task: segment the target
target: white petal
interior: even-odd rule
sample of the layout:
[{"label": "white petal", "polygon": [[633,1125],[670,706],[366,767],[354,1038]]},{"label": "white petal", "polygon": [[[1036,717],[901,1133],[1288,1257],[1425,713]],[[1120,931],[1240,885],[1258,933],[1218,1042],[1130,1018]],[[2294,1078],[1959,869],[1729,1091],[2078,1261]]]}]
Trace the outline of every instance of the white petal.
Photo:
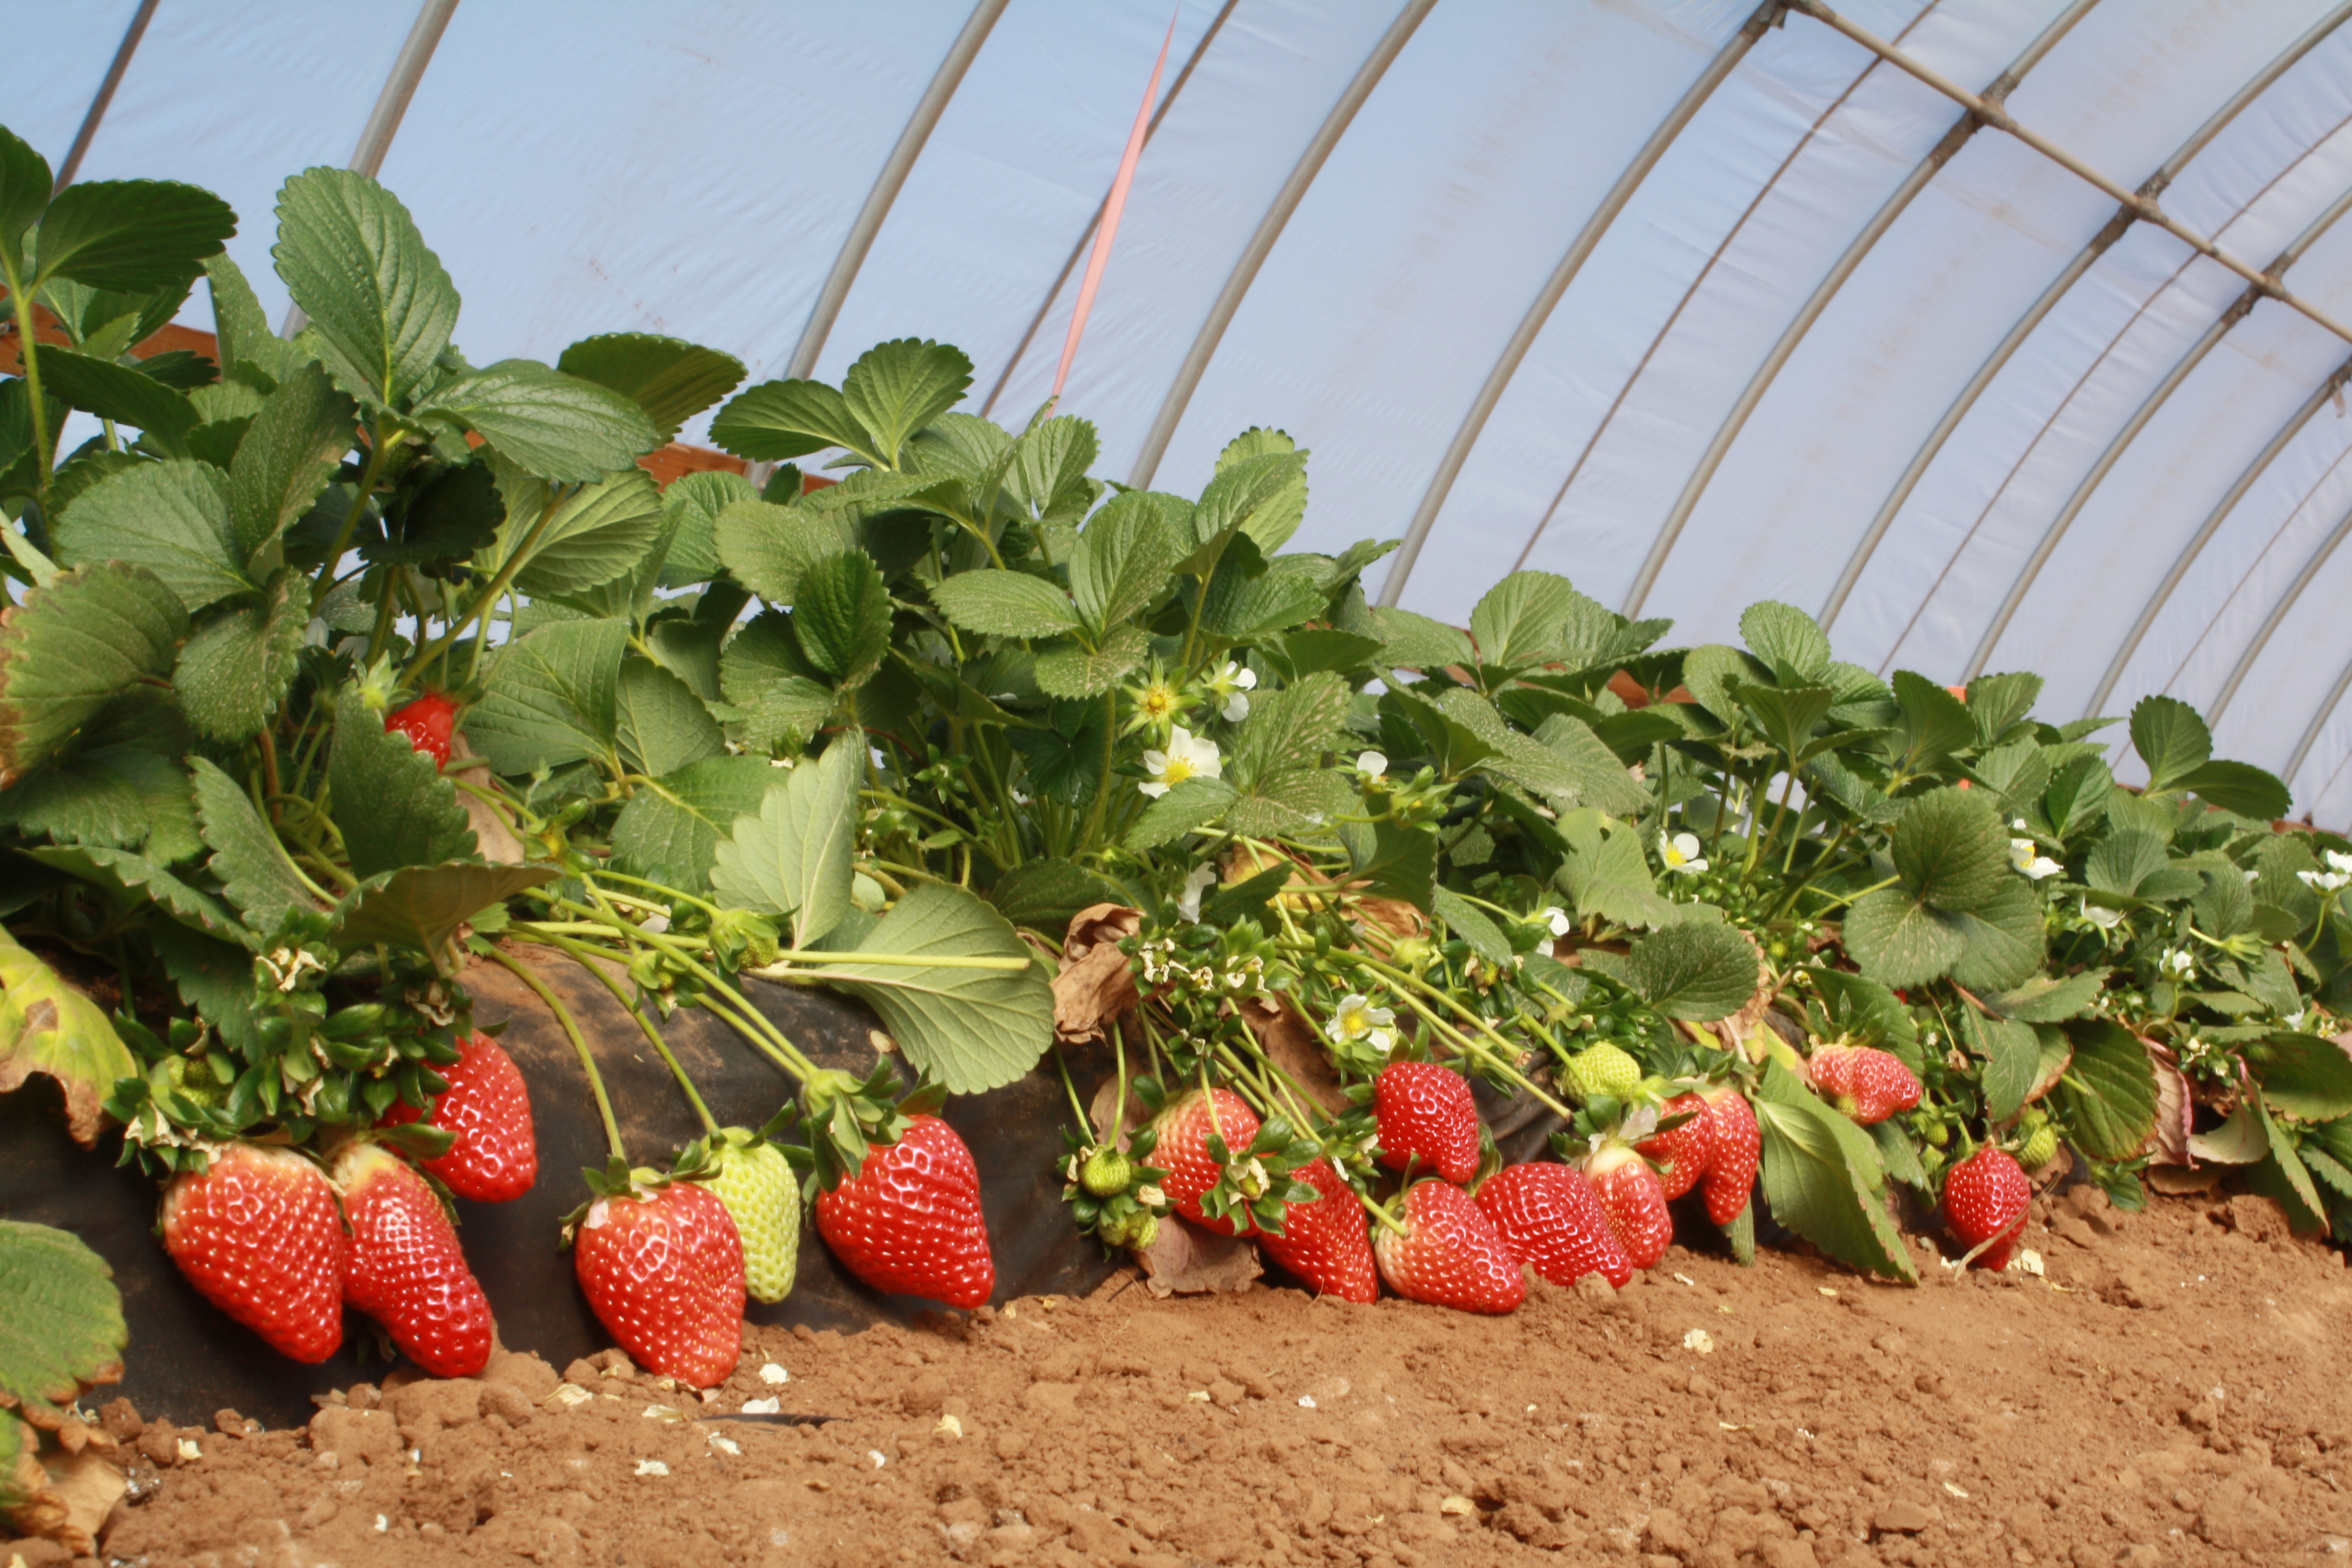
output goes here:
[{"label": "white petal", "polygon": [[1383,753],[1369,750],[1360,753],[1356,763],[1357,770],[1370,778],[1377,779],[1384,776],[1390,763]]},{"label": "white petal", "polygon": [[1237,692],[1224,705],[1221,710],[1223,717],[1229,722],[1238,723],[1245,720],[1250,710],[1250,700],[1247,696]]},{"label": "white petal", "polygon": [[1148,796],[1156,799],[1167,794],[1170,787],[1167,784],[1148,781],[1138,784],[1139,790]]}]

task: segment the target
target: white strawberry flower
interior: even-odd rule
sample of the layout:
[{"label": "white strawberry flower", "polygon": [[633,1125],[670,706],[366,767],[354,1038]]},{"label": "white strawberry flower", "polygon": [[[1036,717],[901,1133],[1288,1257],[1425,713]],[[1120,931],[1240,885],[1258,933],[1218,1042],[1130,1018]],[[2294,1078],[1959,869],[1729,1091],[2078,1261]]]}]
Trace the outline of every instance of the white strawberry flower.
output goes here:
[{"label": "white strawberry flower", "polygon": [[1192,869],[1186,877],[1178,902],[1179,918],[1189,924],[1199,921],[1202,896],[1207,889],[1216,884],[1219,875],[1213,865],[1202,865]]},{"label": "white strawberry flower", "polygon": [[2158,966],[2159,973],[2177,979],[2186,979],[2194,973],[2195,963],[2193,954],[2185,949],[2172,948],[2166,950],[2160,958]]},{"label": "white strawberry flower", "polygon": [[[2315,891],[2335,892],[2352,881],[2352,872],[2333,869],[2326,871],[2306,870],[2295,872],[2297,879]],[[2328,855],[2331,862],[2341,858],[2332,852]]]},{"label": "white strawberry flower", "polygon": [[1572,922],[1561,909],[1556,906],[1549,906],[1534,917],[1534,922],[1547,926],[1549,935],[1538,942],[1536,951],[1543,956],[1549,958],[1554,956],[1554,943],[1557,939],[1566,936],[1571,928]]},{"label": "white strawberry flower", "polygon": [[2331,869],[2338,873],[2352,874],[2352,855],[2331,850],[2324,851],[2324,858]]},{"label": "white strawberry flower", "polygon": [[1693,874],[1703,872],[1708,868],[1709,861],[1702,855],[1702,845],[1695,833],[1684,832],[1670,836],[1661,833],[1658,843],[1659,857],[1664,867],[1668,871]]},{"label": "white strawberry flower", "polygon": [[1395,1040],[1393,1009],[1374,1006],[1365,994],[1352,994],[1343,997],[1326,1026],[1327,1037],[1335,1044],[1343,1046],[1360,1042],[1384,1055],[1392,1049]]},{"label": "white strawberry flower", "polygon": [[1172,786],[1192,777],[1222,778],[1222,757],[1214,742],[1193,735],[1181,725],[1175,725],[1167,750],[1145,750],[1141,760],[1149,778],[1139,784],[1139,791],[1153,799],[1166,795]]},{"label": "white strawberry flower", "polygon": [[2102,930],[2112,931],[2126,918],[2122,910],[2089,905],[2086,897],[2082,902],[2082,913],[2086,920]]},{"label": "white strawberry flower", "polygon": [[2013,868],[2033,880],[2038,881],[2061,871],[2063,868],[2059,862],[2039,854],[2037,842],[2029,837],[2010,839],[2010,856]]},{"label": "white strawberry flower", "polygon": [[1390,762],[1383,753],[1374,750],[1368,750],[1360,753],[1355,764],[1356,770],[1367,783],[1378,783],[1384,779]]},{"label": "white strawberry flower", "polygon": [[1238,723],[1246,718],[1250,710],[1250,699],[1246,694],[1256,687],[1258,679],[1254,670],[1230,660],[1207,682],[1211,691],[1223,701],[1220,711],[1226,721]]}]

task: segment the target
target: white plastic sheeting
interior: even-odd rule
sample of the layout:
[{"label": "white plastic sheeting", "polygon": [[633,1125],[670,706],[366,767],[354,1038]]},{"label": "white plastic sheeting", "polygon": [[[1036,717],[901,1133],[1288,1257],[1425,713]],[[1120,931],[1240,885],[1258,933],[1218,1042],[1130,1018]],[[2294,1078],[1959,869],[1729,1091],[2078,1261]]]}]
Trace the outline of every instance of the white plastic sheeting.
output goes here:
[{"label": "white plastic sheeting", "polygon": [[[1562,572],[1602,601],[1677,618],[1677,642],[1730,638],[1742,605],[1769,596],[1822,612],[1851,573],[1832,631],[1844,658],[1957,681],[1978,668],[2045,672],[2044,715],[2075,717],[2116,669],[2105,712],[2161,689],[2216,709],[2221,752],[2290,773],[2299,812],[2352,821],[2352,422],[2328,391],[2352,344],[2243,281],[2146,221],[2099,242],[2118,204],[1996,127],[1965,132],[1955,102],[1796,7],[1751,30],[1751,0],[1189,0],[1178,9],[1171,82],[1063,407],[1098,422],[1105,474],[1195,490],[1224,440],[1253,423],[1278,424],[1315,451],[1307,548],[1402,534],[1426,500],[1442,500],[1399,601],[1459,622],[1484,586],[1517,563]],[[782,374],[883,169],[973,11],[963,0],[461,0],[383,166],[466,294],[458,340],[478,362],[620,328],[673,332],[742,354],[758,378]],[[2352,315],[2352,221],[2330,221],[2352,188],[2352,29],[2333,0],[1851,0],[1839,13],[1973,93],[2019,67],[2008,113],[2126,188],[2183,154],[2163,211],[2259,268],[2303,242],[2283,286],[2339,321]],[[1024,420],[1048,392],[1076,279],[1055,288],[1100,204],[1169,18],[1168,0],[1010,0],[994,17],[875,233],[814,362],[825,380],[877,339],[917,333],[961,345],[999,420]],[[410,7],[276,0],[163,0],[84,163],[81,178],[162,175],[216,188],[245,217],[232,247],[276,317],[287,303],[268,266],[275,186],[310,163],[346,162],[415,15]],[[132,0],[0,0],[0,18],[37,53],[1,113],[55,161],[72,139],[136,6]],[[1981,367],[2047,293],[2053,301],[1932,449]],[[1712,65],[1738,61],[1670,140],[1659,128]],[[1646,151],[1656,162],[1611,219],[1603,201]],[[1551,310],[1538,302],[1580,243],[1590,252]],[[1916,190],[1872,245],[1856,242],[1908,181]],[[1926,450],[1929,460],[1873,542],[1873,522]]]}]

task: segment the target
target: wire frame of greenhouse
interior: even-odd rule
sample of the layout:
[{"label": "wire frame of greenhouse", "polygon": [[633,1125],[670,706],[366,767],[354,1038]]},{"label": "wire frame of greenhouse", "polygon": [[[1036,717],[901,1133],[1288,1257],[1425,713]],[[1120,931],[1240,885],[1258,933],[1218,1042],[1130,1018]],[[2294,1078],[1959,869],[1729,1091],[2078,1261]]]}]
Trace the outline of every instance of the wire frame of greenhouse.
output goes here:
[{"label": "wire frame of greenhouse", "polygon": [[1845,659],[1954,682],[2013,668],[2042,671],[2046,718],[2118,712],[2155,691],[2185,698],[2214,721],[2218,749],[2285,776],[2300,816],[2352,821],[2352,3],[2241,0],[427,0],[420,10],[286,0],[0,0],[33,65],[12,78],[7,121],[72,178],[172,177],[218,190],[244,219],[230,247],[278,321],[292,310],[267,256],[277,186],[316,163],[365,168],[400,194],[465,289],[464,341],[478,359],[554,355],[589,331],[663,331],[737,353],[754,376],[836,376],[870,342],[913,334],[957,343],[977,364],[970,407],[1017,426],[1049,396],[1096,226],[1163,41],[1168,58],[1116,243],[1060,405],[1097,423],[1106,473],[1133,484],[1194,491],[1240,429],[1278,425],[1313,451],[1313,500],[1297,549],[1402,538],[1366,583],[1375,599],[1460,623],[1483,588],[1514,566],[1553,570],[1624,613],[1674,616],[1677,643],[1731,639],[1740,607],[1772,597],[1817,614]]}]

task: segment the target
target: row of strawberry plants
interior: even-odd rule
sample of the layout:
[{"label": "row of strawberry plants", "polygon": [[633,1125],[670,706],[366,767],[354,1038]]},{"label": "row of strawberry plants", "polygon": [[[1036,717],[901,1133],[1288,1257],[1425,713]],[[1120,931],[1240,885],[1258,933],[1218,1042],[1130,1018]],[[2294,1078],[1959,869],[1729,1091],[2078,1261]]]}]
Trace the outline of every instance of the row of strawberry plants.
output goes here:
[{"label": "row of strawberry plants", "polygon": [[[2352,1205],[2352,1066],[2327,1037],[2351,980],[2343,839],[2272,828],[2288,793],[2266,773],[2223,761],[2186,704],[2147,698],[2126,726],[2147,784],[2118,786],[2098,721],[2040,722],[2034,675],[1983,676],[1961,690],[1843,663],[1803,613],[1764,603],[1741,618],[1742,647],[1660,647],[1668,622],[1627,621],[1548,573],[1513,573],[1457,627],[1368,603],[1360,579],[1390,546],[1300,552],[1307,455],[1265,428],[1234,440],[1194,499],[1097,480],[1093,427],[1045,408],[1016,432],[959,410],[971,367],[955,349],[904,339],[861,356],[838,384],[745,378],[724,353],[629,332],[477,369],[453,345],[458,292],[396,198],[362,175],[314,169],[280,193],[275,265],[310,324],[278,339],[222,246],[236,219],[207,193],[149,181],[50,187],[38,155],[0,131],[0,257],[24,374],[0,382],[0,488],[10,605],[0,617],[0,910],[10,924],[0,1086],[51,1074],[85,1142],[109,1115],[170,1190],[164,1238],[197,1281],[295,1354],[331,1351],[348,1301],[436,1371],[478,1365],[464,1256],[432,1187],[492,1197],[528,1184],[529,1093],[458,983],[468,961],[508,965],[548,1001],[597,1084],[594,1045],[504,937],[582,964],[671,1065],[661,1021],[680,1005],[708,1009],[801,1086],[766,1128],[720,1128],[678,1070],[708,1134],[663,1167],[634,1162],[597,1085],[612,1154],[574,1221],[582,1287],[634,1354],[700,1383],[724,1374],[745,1297],[789,1291],[803,1210],[845,1264],[882,1287],[974,1305],[993,1287],[971,1156],[933,1111],[1101,1039],[1118,1063],[1108,1102],[1073,1100],[1066,1161],[1075,1217],[1108,1245],[1150,1251],[1170,1218],[1245,1235],[1318,1289],[1503,1304],[1525,1262],[1565,1279],[1654,1263],[1682,1191],[1745,1254],[1758,1214],[1858,1268],[1911,1278],[1890,1197],[1908,1188],[1994,1262],[2061,1144],[2124,1204],[2150,1163],[2236,1165],[2314,1228]],[[754,1003],[753,981],[827,986],[873,1007],[917,1081],[821,1071]],[[659,489],[635,461],[709,409],[710,438],[768,477],[697,473]],[[1504,1167],[1471,1080],[1551,1118],[1559,1158]],[[132,353],[205,281],[220,357]],[[404,1282],[369,1256],[371,1212],[434,1234]],[[676,1270],[650,1310],[617,1284],[650,1257]],[[205,1222],[245,1201],[289,1216],[276,1227]],[[111,1014],[58,982],[37,950],[110,997]],[[60,453],[75,410],[100,433]]]}]

